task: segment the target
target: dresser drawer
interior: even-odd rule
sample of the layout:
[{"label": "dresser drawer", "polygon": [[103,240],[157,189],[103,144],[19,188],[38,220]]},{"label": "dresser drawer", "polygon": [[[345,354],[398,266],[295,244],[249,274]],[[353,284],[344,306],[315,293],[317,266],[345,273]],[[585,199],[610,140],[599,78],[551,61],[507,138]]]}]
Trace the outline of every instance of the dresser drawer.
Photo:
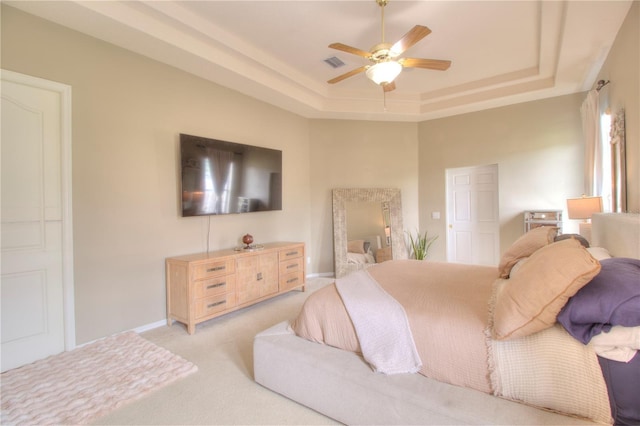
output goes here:
[{"label": "dresser drawer", "polygon": [[288,260],[279,262],[279,275],[283,275],[300,271],[303,269],[303,259],[300,257]]},{"label": "dresser drawer", "polygon": [[279,282],[279,291],[285,291],[299,286],[304,285],[304,279],[302,270],[291,273],[284,275],[281,274]]},{"label": "dresser drawer", "polygon": [[229,309],[235,306],[235,293],[228,293],[202,299],[195,300],[195,315],[197,319]]},{"label": "dresser drawer", "polygon": [[235,291],[235,283],[236,279],[235,275],[226,275],[207,279],[196,282],[195,286],[195,297],[199,299]]},{"label": "dresser drawer", "polygon": [[279,261],[281,262],[290,259],[302,257],[304,253],[304,246],[300,246],[287,248],[285,249],[279,250]]},{"label": "dresser drawer", "polygon": [[228,260],[212,261],[205,263],[198,264],[193,267],[193,272],[192,276],[194,280],[202,279],[224,275],[231,274],[235,272],[235,263],[233,259]]}]

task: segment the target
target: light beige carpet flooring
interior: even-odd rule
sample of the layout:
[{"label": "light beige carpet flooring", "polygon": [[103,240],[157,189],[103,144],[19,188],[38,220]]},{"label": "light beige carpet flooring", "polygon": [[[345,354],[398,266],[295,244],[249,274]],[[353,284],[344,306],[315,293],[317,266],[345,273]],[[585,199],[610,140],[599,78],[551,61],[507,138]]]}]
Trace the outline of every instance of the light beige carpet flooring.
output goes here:
[{"label": "light beige carpet flooring", "polygon": [[194,335],[188,335],[183,324],[175,323],[170,327],[163,326],[143,333],[143,337],[197,365],[199,371],[96,420],[93,424],[118,425],[280,425],[308,425],[337,424],[333,420],[273,392],[255,383],[253,377],[253,338],[259,332],[277,323],[294,318],[310,293],[332,282],[333,278],[313,278],[307,280],[307,292],[302,292],[295,290],[258,304],[199,324]]},{"label": "light beige carpet flooring", "polygon": [[6,425],[31,425],[84,424],[117,408],[140,398],[196,371],[198,367],[165,349],[154,344],[133,332],[126,332],[102,339],[71,351],[62,353],[3,373],[0,377],[1,407],[1,424]]}]

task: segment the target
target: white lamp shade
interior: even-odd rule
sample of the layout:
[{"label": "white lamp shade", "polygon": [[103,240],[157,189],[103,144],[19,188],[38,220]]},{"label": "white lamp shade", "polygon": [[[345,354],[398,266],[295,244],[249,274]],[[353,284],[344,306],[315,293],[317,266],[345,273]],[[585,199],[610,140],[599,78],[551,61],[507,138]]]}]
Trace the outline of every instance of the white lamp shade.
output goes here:
[{"label": "white lamp shade", "polygon": [[584,197],[571,199],[567,199],[567,206],[569,219],[590,219],[593,213],[597,213],[602,212],[602,197],[596,196],[598,197]]},{"label": "white lamp shade", "polygon": [[402,65],[397,62],[393,61],[387,61],[378,63],[368,68],[366,72],[367,77],[377,84],[390,83],[399,75],[402,70]]}]

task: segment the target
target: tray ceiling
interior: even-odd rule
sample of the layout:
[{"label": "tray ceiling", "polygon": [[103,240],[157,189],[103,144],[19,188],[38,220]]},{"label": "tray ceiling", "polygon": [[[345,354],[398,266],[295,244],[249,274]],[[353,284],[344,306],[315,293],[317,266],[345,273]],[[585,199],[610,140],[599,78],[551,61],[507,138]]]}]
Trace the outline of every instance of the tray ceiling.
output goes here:
[{"label": "tray ceiling", "polygon": [[[4,1],[9,5],[165,63],[305,117],[378,120],[419,121],[583,91],[591,89],[631,5],[631,1],[414,1],[390,0],[385,10],[385,40],[394,43],[416,24],[428,26],[433,32],[408,50],[404,56],[452,60],[452,65],[447,72],[406,68],[396,80],[396,90],[386,94],[362,73],[334,85],[327,84],[327,80],[368,63],[366,59],[329,48],[329,43],[340,42],[366,51],[381,41],[380,9],[374,0],[340,1]],[[345,63],[343,67],[335,69],[324,61],[334,56]]]}]

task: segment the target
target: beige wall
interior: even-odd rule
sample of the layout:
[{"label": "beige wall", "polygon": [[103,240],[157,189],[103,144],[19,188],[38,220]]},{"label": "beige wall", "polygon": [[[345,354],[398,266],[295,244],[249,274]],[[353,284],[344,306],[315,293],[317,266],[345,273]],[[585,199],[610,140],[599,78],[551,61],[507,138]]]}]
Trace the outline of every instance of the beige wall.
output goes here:
[{"label": "beige wall", "polygon": [[[523,231],[522,211],[533,209],[566,209],[566,198],[582,195],[582,168],[583,160],[581,124],[579,110],[584,94],[575,94],[535,102],[531,102],[424,122],[420,124],[419,164],[420,224],[431,235],[439,235],[438,239],[432,248],[431,258],[435,260],[446,260],[446,213],[445,174],[447,169],[482,165],[497,164],[499,177],[500,245],[503,252]],[[441,211],[441,220],[430,219],[433,211]]]},{"label": "beige wall", "polygon": [[628,199],[627,210],[633,212],[640,212],[640,1],[634,1],[630,10],[620,30],[602,69],[598,75],[598,79],[610,80],[610,84],[600,93],[609,98],[602,101],[607,102],[614,113],[621,108],[625,109],[627,168],[627,195]]},{"label": "beige wall", "polygon": [[418,146],[418,125],[414,123],[397,123],[339,120],[312,120],[310,125],[311,159],[311,245],[315,253],[319,254],[318,259],[312,259],[312,270],[323,272],[333,271],[332,188],[397,188],[401,190],[404,228],[410,230],[418,227],[418,183],[416,178],[418,170],[418,159],[416,155]]},{"label": "beige wall", "polygon": [[[2,11],[2,68],[72,85],[73,118],[73,193],[75,292],[77,342],[81,343],[118,332],[166,319],[164,261],[167,256],[205,251],[208,217],[181,218],[178,212],[177,149],[180,132],[263,146],[283,150],[283,211],[211,217],[211,249],[232,248],[246,232],[253,234],[256,241],[291,240],[309,242],[309,124],[307,120],[119,48],[3,6]],[[315,256],[312,247],[308,255]]]}]

